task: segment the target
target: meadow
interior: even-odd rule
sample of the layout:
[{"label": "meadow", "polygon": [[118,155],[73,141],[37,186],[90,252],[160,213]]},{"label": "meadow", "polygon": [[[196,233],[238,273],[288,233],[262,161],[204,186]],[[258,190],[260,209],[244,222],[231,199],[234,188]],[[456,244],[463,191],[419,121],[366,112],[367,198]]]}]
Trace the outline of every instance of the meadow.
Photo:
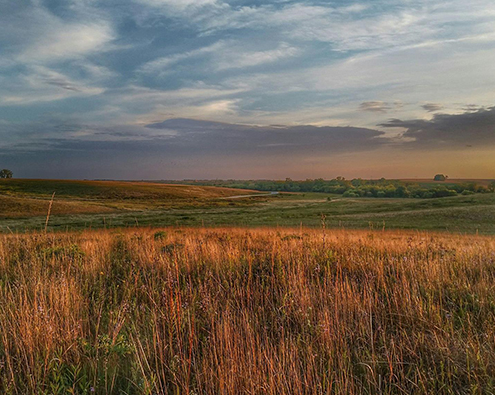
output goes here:
[{"label": "meadow", "polygon": [[152,228],[13,234],[0,234],[0,394],[414,394],[487,394],[495,392],[495,238],[490,236],[378,230],[350,230],[300,227],[251,229],[241,228]]},{"label": "meadow", "polygon": [[172,185],[147,182],[140,182],[69,180],[17,179],[0,179],[0,215],[6,218],[13,217],[30,217],[40,215],[46,215],[46,204],[42,208],[42,203],[50,200],[55,192],[57,204],[53,208],[53,214],[75,214],[83,212],[91,213],[125,211],[130,210],[158,209],[182,207],[212,206],[214,202],[221,204],[221,198],[226,196],[256,194],[256,191],[218,187],[183,185]]},{"label": "meadow", "polygon": [[0,232],[12,233],[44,229],[48,209],[53,192],[56,192],[48,225],[50,231],[65,231],[104,228],[119,228],[149,226],[159,227],[168,226],[210,227],[229,226],[258,227],[262,226],[319,227],[323,216],[327,227],[338,228],[410,229],[415,230],[446,231],[457,233],[486,234],[495,234],[495,193],[481,193],[429,199],[345,197],[341,194],[304,192],[267,195],[258,191],[194,185],[173,185],[138,182],[37,180],[0,180]]}]

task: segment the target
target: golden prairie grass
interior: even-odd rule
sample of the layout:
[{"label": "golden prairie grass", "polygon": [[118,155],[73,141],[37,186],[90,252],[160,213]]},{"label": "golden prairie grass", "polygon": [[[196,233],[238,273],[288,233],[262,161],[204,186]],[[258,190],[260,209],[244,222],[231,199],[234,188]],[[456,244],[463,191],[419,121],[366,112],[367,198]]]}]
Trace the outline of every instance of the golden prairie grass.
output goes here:
[{"label": "golden prairie grass", "polygon": [[395,232],[291,229],[143,229],[73,233],[0,235],[0,394],[405,394],[494,393],[495,384],[495,237]]},{"label": "golden prairie grass", "polygon": [[111,200],[115,201],[128,199],[157,200],[172,199],[185,200],[214,198],[255,193],[259,193],[258,191],[220,187],[193,185],[169,184],[155,182],[115,181],[71,180],[27,179],[0,179],[0,193],[9,195],[21,197],[38,197],[43,196],[49,199],[55,190],[58,197],[91,200]]},{"label": "golden prairie grass", "polygon": [[153,208],[223,206],[229,203],[220,199],[238,195],[258,194],[257,191],[217,187],[156,183],[146,182],[102,181],[61,180],[0,179],[0,218],[18,218],[23,217],[46,216],[50,200],[54,192],[56,193],[52,215],[112,213],[121,210],[143,210]]},{"label": "golden prairie grass", "polygon": [[[33,198],[26,198],[14,196],[0,195],[0,218],[15,218],[41,216],[46,216],[49,203],[49,198],[45,199]],[[99,213],[111,213],[117,210],[92,202],[66,201],[54,200],[52,215],[80,214]]]}]

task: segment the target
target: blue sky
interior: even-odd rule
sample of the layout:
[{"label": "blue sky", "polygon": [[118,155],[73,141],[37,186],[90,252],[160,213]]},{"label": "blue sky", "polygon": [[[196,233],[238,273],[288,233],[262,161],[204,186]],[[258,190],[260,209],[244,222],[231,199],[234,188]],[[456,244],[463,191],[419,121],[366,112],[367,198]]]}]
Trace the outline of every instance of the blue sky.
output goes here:
[{"label": "blue sky", "polygon": [[488,0],[417,0],[338,1],[106,0],[7,0],[0,3],[0,167],[9,167],[20,177],[104,178],[303,178],[344,176],[351,177],[425,177],[439,171],[453,176],[494,178],[495,164],[495,2]]}]

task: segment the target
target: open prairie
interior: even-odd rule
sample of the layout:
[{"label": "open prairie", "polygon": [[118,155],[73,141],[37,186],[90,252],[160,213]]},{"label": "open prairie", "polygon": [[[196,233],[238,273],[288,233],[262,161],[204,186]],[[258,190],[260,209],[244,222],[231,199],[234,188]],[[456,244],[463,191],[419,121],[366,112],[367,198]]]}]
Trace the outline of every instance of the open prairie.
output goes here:
[{"label": "open prairie", "polygon": [[0,0],[0,395],[495,395],[495,0],[326,0]]},{"label": "open prairie", "polygon": [[244,194],[256,194],[256,191],[225,188],[184,185],[172,185],[143,182],[98,181],[60,180],[0,179],[0,217],[6,218],[15,217],[27,217],[46,216],[48,206],[54,192],[55,194],[52,214],[56,215],[88,213],[103,213],[134,210],[169,208],[178,206],[183,207],[212,206],[216,203],[221,204],[222,197]]},{"label": "open prairie", "polygon": [[[36,198],[49,201],[55,191],[57,199],[63,202],[88,203],[95,203],[101,206],[117,209],[139,208],[148,207],[168,207],[178,203],[186,205],[222,197],[244,194],[258,193],[255,191],[203,186],[183,185],[171,185],[147,182],[101,181],[22,179],[0,179],[0,195],[8,196],[14,198]],[[1,212],[8,215],[8,209]],[[26,215],[32,214],[27,210]]]},{"label": "open prairie", "polygon": [[213,229],[137,229],[0,235],[0,393],[5,394],[438,394],[486,394],[495,392],[495,237],[417,232],[364,230],[359,231],[298,228],[260,229],[221,228]]},{"label": "open prairie", "polygon": [[92,228],[114,228],[144,226],[299,226],[320,227],[324,214],[326,227],[337,228],[412,229],[472,233],[495,234],[495,194],[491,193],[454,196],[428,199],[406,198],[372,198],[346,197],[337,194],[305,192],[272,194],[258,191],[209,186],[165,184],[136,182],[33,180],[0,180],[0,232],[12,232],[44,229],[47,214],[53,191],[55,195],[48,226],[49,230],[76,230]]}]

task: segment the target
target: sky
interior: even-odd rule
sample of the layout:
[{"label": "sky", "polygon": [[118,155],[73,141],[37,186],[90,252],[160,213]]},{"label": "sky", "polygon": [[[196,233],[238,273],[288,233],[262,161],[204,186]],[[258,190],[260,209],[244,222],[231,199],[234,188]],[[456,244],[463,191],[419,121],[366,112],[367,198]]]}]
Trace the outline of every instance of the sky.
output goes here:
[{"label": "sky", "polygon": [[332,178],[337,176],[371,178],[429,178],[440,172],[455,178],[495,178],[495,2],[491,0],[372,0],[365,1],[271,0],[0,0],[0,168],[10,168],[16,177],[30,178],[193,179],[281,179]]}]

